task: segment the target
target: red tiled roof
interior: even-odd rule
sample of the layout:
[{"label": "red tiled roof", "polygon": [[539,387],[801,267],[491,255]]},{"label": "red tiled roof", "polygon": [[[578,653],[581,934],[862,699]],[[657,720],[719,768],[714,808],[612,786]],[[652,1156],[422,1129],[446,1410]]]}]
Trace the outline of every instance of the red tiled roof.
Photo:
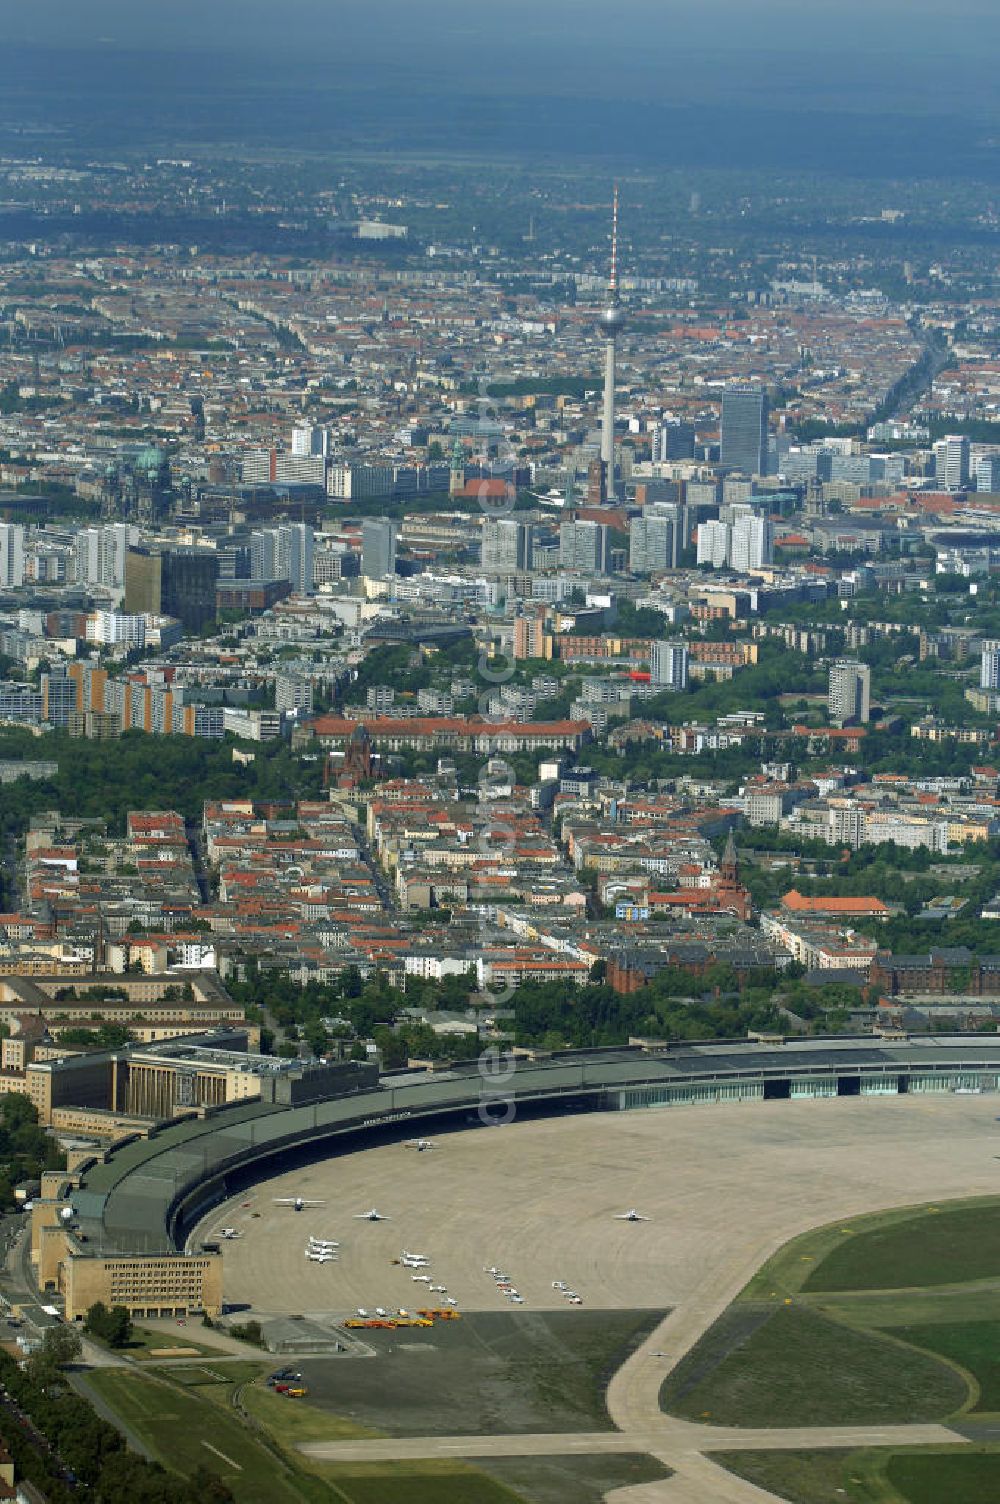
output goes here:
[{"label": "red tiled roof", "polygon": [[817,914],[850,917],[874,915],[888,915],[889,911],[885,903],[873,896],[859,897],[846,896],[842,897],[826,896],[813,898],[805,897],[793,889],[782,897],[782,906],[791,912],[804,915]]}]

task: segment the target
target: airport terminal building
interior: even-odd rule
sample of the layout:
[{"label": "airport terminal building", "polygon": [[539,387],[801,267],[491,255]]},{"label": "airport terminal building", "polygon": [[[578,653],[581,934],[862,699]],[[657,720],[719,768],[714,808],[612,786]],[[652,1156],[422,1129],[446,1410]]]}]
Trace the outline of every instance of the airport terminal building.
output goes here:
[{"label": "airport terminal building", "polygon": [[[257,1095],[223,1105],[210,1105],[121,1140],[99,1155],[75,1154],[68,1172],[48,1172],[32,1212],[32,1253],[40,1291],[64,1303],[66,1319],[79,1320],[95,1300],[125,1305],[134,1316],[222,1311],[222,1257],[211,1248],[189,1246],[190,1231],[211,1208],[263,1179],[307,1163],[443,1127],[500,1125],[524,1118],[596,1111],[650,1110],[690,1105],[799,1099],[994,1093],[1000,1090],[1000,1037],[991,1034],[759,1040],[668,1045],[654,1040],[605,1050],[493,1055],[436,1071],[411,1070],[378,1077],[371,1065],[280,1062]],[[170,1058],[182,1063],[192,1052],[173,1040]]]}]

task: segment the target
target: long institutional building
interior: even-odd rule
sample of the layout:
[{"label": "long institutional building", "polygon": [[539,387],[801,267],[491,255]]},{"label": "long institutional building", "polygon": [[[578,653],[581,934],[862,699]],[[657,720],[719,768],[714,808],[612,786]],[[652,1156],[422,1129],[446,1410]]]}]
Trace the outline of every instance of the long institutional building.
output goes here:
[{"label": "long institutional building", "polygon": [[[32,1212],[32,1257],[42,1297],[63,1301],[67,1321],[79,1321],[96,1300],[126,1306],[134,1317],[219,1313],[223,1308],[222,1258],[212,1246],[189,1247],[191,1230],[211,1208],[257,1181],[307,1162],[458,1122],[505,1121],[514,1106],[517,1117],[795,1098],[866,1097],[1000,1091],[1000,1038],[982,1035],[842,1037],[668,1045],[653,1040],[605,1050],[519,1053],[513,1070],[497,1077],[495,1095],[474,1061],[435,1071],[414,1069],[379,1077],[372,1065],[302,1063],[240,1053],[232,1033],[108,1052],[108,1066],[136,1083],[136,1102],[170,1120],[136,1119],[135,1130],[105,1151],[74,1150],[67,1171],[46,1173]],[[213,1070],[245,1084],[222,1104],[205,1099]]]},{"label": "long institutional building", "polygon": [[[221,1105],[247,1096],[247,1083],[258,1079],[247,1070],[248,1050],[259,1046],[259,1027],[245,1024],[245,1009],[230,997],[214,970],[146,975],[101,974],[82,968],[77,971],[41,972],[32,976],[0,975],[0,1024],[7,1033],[0,1044],[0,1093],[26,1094],[35,1106],[40,1124],[61,1131],[112,1138],[131,1117],[161,1119],[171,1117],[176,1103],[156,1093],[151,1072],[142,1066],[142,1050],[164,1047],[170,1040],[234,1029],[237,1047],[228,1065],[204,1063],[194,1074],[190,1106]],[[116,1054],[73,1048],[59,1043],[48,1031],[92,1026],[97,1011],[102,1023],[125,1025],[140,1043]]]}]

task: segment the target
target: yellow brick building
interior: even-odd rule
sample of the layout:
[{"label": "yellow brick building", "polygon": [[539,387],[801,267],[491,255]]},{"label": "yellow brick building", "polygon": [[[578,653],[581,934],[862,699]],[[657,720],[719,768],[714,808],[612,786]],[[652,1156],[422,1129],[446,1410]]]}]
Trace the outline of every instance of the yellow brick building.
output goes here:
[{"label": "yellow brick building", "polygon": [[87,1248],[62,1221],[63,1202],[37,1202],[32,1211],[32,1254],[40,1293],[57,1292],[63,1296],[66,1322],[80,1321],[95,1302],[126,1307],[132,1319],[175,1318],[198,1314],[219,1315],[222,1309],[222,1257],[216,1253],[100,1253]]}]

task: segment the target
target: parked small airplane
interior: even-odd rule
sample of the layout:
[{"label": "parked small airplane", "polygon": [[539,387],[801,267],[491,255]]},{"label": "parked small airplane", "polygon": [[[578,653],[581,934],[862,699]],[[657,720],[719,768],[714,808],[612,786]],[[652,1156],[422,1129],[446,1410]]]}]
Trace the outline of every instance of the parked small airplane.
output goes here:
[{"label": "parked small airplane", "polygon": [[401,1260],[415,1260],[428,1262],[428,1256],[421,1252],[414,1251],[403,1249],[401,1252]]},{"label": "parked small airplane", "polygon": [[369,1210],[358,1214],[354,1214],[355,1220],[368,1220],[374,1222],[391,1219],[386,1216],[378,1212],[374,1207]]},{"label": "parked small airplane", "polygon": [[413,1282],[422,1282],[429,1285],[431,1277],[425,1274],[415,1274],[411,1276]]},{"label": "parked small airplane", "polygon": [[336,1261],[336,1254],[330,1251],[324,1251],[307,1248],[305,1251],[305,1257],[312,1262],[321,1263]]},{"label": "parked small airplane", "polygon": [[651,1219],[639,1213],[634,1207],[624,1213],[615,1215],[615,1220],[624,1220],[632,1222],[644,1222]]},{"label": "parked small airplane", "polygon": [[216,1236],[220,1237],[226,1240],[231,1240],[238,1239],[243,1233],[232,1227],[225,1227],[217,1231]]},{"label": "parked small airplane", "polygon": [[300,1196],[281,1198],[274,1198],[274,1205],[293,1208],[296,1212],[300,1212],[307,1207],[325,1206],[325,1201],[307,1199]]},{"label": "parked small airplane", "polygon": [[432,1150],[437,1147],[435,1143],[428,1139],[418,1138],[405,1141],[405,1147],[411,1147],[417,1149],[419,1153],[428,1150]]},{"label": "parked small airplane", "polygon": [[335,1240],[321,1239],[310,1234],[309,1241],[309,1245],[316,1250],[321,1250],[330,1251],[339,1248],[340,1244]]}]

